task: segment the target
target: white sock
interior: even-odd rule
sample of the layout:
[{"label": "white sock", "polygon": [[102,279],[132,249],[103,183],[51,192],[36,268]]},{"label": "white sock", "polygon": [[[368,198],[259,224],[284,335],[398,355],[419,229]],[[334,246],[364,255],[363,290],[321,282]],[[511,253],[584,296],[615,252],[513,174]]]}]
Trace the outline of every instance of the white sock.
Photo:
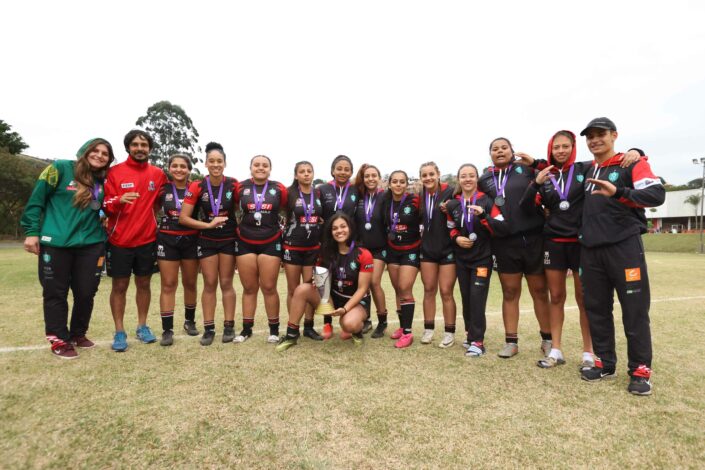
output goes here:
[{"label": "white sock", "polygon": [[582,356],[582,360],[585,361],[590,361],[594,362],[594,357],[592,353],[588,352],[583,352]]},{"label": "white sock", "polygon": [[553,348],[550,350],[549,357],[552,357],[557,360],[559,359],[563,359],[563,357],[562,353],[559,349]]}]

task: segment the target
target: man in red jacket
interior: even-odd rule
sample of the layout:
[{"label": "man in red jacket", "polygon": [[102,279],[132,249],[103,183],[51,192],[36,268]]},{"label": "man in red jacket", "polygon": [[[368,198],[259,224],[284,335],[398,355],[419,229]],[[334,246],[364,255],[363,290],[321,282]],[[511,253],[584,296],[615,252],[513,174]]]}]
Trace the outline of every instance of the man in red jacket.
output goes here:
[{"label": "man in red jacket", "polygon": [[111,168],[106,179],[104,209],[108,219],[108,242],[106,248],[106,263],[108,275],[112,277],[112,288],[110,296],[110,305],[116,329],[112,349],[119,352],[125,351],[128,346],[123,322],[126,303],[126,294],[129,286],[131,275],[135,274],[136,298],[138,317],[137,338],[144,343],[152,343],[157,340],[146,323],[151,297],[150,283],[152,274],[157,271],[156,244],[156,226],[155,210],[159,189],[168,180],[161,169],[149,164],[148,159],[153,146],[153,140],[149,134],[141,130],[132,130],[124,137],[124,147],[129,154],[127,160]]}]

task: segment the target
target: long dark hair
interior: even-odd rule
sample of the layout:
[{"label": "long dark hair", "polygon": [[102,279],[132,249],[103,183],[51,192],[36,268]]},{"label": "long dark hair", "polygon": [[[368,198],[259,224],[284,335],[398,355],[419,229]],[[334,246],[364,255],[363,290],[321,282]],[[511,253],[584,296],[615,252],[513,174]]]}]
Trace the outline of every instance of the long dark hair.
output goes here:
[{"label": "long dark hair", "polygon": [[384,196],[386,201],[391,201],[393,200],[393,196],[391,188],[391,180],[394,174],[400,173],[404,175],[406,179],[407,183],[407,188],[408,190],[408,185],[409,179],[408,174],[403,170],[394,170],[396,171],[392,171],[389,175],[388,182],[388,188],[385,193]]},{"label": "long dark hair", "polygon": [[[349,228],[349,234],[346,243],[349,246],[356,238],[356,227],[352,218],[344,212],[337,212],[326,221],[322,235],[321,248],[320,252],[321,254],[322,265],[325,267],[329,267],[337,260],[338,254],[338,243],[333,239],[332,232],[332,225],[336,220],[341,219],[345,220]],[[353,252],[352,257],[355,258],[358,254]],[[354,250],[358,250],[357,246]]]},{"label": "long dark hair", "polygon": [[[300,161],[295,164],[294,173],[294,178],[291,184],[287,189],[288,197],[287,208],[287,212],[292,212],[295,206],[298,194],[300,188],[299,183],[296,177],[299,167],[303,165],[309,165],[314,170],[313,164],[308,161]],[[315,197],[315,187],[312,183],[311,189],[314,193],[314,199]]]}]

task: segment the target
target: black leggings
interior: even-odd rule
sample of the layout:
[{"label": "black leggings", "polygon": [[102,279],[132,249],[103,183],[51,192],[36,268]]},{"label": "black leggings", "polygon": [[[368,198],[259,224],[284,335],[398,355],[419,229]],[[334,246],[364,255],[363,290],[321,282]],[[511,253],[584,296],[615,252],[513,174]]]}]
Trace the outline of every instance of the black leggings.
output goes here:
[{"label": "black leggings", "polygon": [[[104,243],[98,243],[82,247],[70,248],[62,248],[40,245],[39,264],[39,280],[43,290],[43,303],[45,326],[45,332],[47,336],[55,336],[65,341],[85,335],[88,329],[93,308],[94,296],[97,291],[101,276],[104,252]],[[67,327],[68,315],[68,293],[69,287],[73,293],[74,300],[70,328]]]},{"label": "black leggings", "polygon": [[467,338],[468,342],[479,341],[484,341],[484,336],[486,329],[486,305],[488,294],[492,270],[492,261],[487,262],[489,263],[471,267],[464,263],[456,262],[456,270],[462,301],[463,313],[463,317],[467,334]]}]

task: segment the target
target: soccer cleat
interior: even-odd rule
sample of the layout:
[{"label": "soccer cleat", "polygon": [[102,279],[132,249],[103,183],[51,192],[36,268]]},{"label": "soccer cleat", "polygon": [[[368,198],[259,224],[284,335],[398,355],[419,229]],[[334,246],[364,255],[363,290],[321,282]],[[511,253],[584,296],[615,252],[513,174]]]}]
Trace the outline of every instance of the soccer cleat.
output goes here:
[{"label": "soccer cleat", "polygon": [[434,334],[434,330],[432,329],[425,329],[422,336],[421,340],[421,344],[431,344]]},{"label": "soccer cleat", "polygon": [[233,341],[235,343],[243,343],[247,340],[252,336],[252,330],[250,329],[243,329],[238,336],[235,337]]},{"label": "soccer cleat", "polygon": [[277,344],[279,341],[279,337],[276,335],[269,335],[267,339],[267,343],[272,344]]},{"label": "soccer cleat", "polygon": [[385,321],[384,323],[380,322],[375,329],[371,335],[372,336],[370,337],[375,339],[384,337],[384,333],[387,327],[387,323]]},{"label": "soccer cleat", "polygon": [[275,352],[283,352],[293,346],[297,344],[298,337],[294,337],[284,336],[279,340],[277,345],[275,348]]},{"label": "soccer cleat", "polygon": [[400,349],[403,348],[409,347],[413,342],[413,336],[412,332],[407,334],[402,334],[402,335],[395,344],[395,347]]},{"label": "soccer cleat", "polygon": [[115,333],[113,342],[111,347],[114,351],[119,352],[123,352],[128,349],[127,336],[124,331],[119,331]]},{"label": "soccer cleat", "polygon": [[213,343],[215,336],[215,330],[207,330],[209,329],[205,330],[200,340],[200,344],[203,346],[209,346]]},{"label": "soccer cleat", "polygon": [[73,345],[69,341],[68,343],[61,340],[55,340],[51,345],[51,351],[54,356],[61,359],[65,359],[69,360],[78,358],[78,354],[75,349]]},{"label": "soccer cleat", "polygon": [[541,343],[540,348],[544,355],[544,357],[548,357],[549,354],[552,348],[552,340],[542,340]]},{"label": "soccer cleat", "polygon": [[398,340],[404,334],[402,328],[398,328],[398,329],[394,331],[390,337],[390,338],[394,340]]},{"label": "soccer cleat", "polygon": [[479,357],[485,355],[486,351],[483,343],[479,342],[471,342],[468,347],[465,353],[465,357]]},{"label": "soccer cleat", "polygon": [[162,337],[160,341],[160,345],[163,346],[171,346],[173,343],[173,331],[171,330],[166,330],[162,333]]},{"label": "soccer cleat", "polygon": [[597,382],[597,381],[613,379],[616,377],[616,372],[613,370],[609,371],[597,366],[581,370],[581,378],[586,381],[591,382]]},{"label": "soccer cleat", "polygon": [[372,323],[369,319],[364,321],[363,326],[361,333],[364,334],[368,333],[372,328]]},{"label": "soccer cleat", "polygon": [[548,357],[541,359],[537,362],[537,366],[546,369],[556,367],[556,366],[565,364],[565,360],[562,358],[555,358],[552,356],[548,356]]},{"label": "soccer cleat", "polygon": [[351,333],[348,332],[342,329],[339,335],[340,339],[344,341],[349,339],[352,337]]},{"label": "soccer cleat", "polygon": [[196,336],[200,333],[199,332],[196,326],[196,323],[193,321],[186,320],[184,323],[183,327],[186,332],[189,336]]},{"label": "soccer cleat", "polygon": [[516,343],[505,343],[504,347],[502,349],[497,355],[501,358],[510,358],[518,354],[518,344]]},{"label": "soccer cleat", "polygon": [[438,347],[443,349],[452,347],[455,343],[455,337],[454,333],[446,332],[445,332],[443,336],[442,340],[439,344]]},{"label": "soccer cleat", "polygon": [[630,381],[628,388],[629,393],[642,396],[647,396],[652,394],[652,384],[650,379],[652,370],[646,366],[642,364],[636,370],[631,373]]},{"label": "soccer cleat", "polygon": [[149,327],[146,325],[140,325],[136,330],[136,335],[137,339],[146,344],[148,344],[156,342],[156,338]]},{"label": "soccer cleat", "polygon": [[308,338],[315,341],[323,341],[323,337],[316,331],[312,328],[304,328],[303,335]]},{"label": "soccer cleat", "polygon": [[89,349],[95,347],[95,343],[90,340],[84,335],[82,336],[72,337],[70,341],[74,346],[83,349]]},{"label": "soccer cleat", "polygon": [[333,329],[332,324],[328,323],[325,323],[323,327],[322,334],[323,340],[327,340],[331,338],[333,334]]},{"label": "soccer cleat", "polygon": [[230,327],[225,327],[223,333],[222,338],[222,342],[224,343],[228,343],[233,341],[235,337],[235,332],[234,328]]}]

